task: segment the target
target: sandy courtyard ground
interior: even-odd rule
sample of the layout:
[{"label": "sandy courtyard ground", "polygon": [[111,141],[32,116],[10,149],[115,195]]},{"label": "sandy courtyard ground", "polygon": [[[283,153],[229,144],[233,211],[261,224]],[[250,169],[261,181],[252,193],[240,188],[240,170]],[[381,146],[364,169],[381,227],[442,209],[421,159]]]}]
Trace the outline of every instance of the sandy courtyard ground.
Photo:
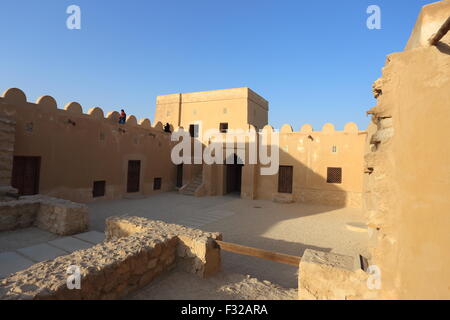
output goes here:
[{"label": "sandy courtyard ground", "polygon": [[[198,198],[171,193],[165,193],[147,198],[89,203],[92,229],[100,231],[104,231],[104,221],[108,216],[121,215],[140,216],[189,226],[207,231],[222,231],[225,241],[288,254],[299,256],[308,248],[323,251],[356,256],[360,254],[367,255],[367,234],[352,231],[347,228],[347,223],[365,223],[361,210],[346,208],[333,208],[321,206],[300,204],[279,204],[268,201],[243,200],[236,196]],[[219,275],[207,280],[201,280],[178,271],[169,274],[135,295],[134,299],[207,299],[256,299],[260,297],[268,299],[295,299],[298,277],[298,268],[256,258],[222,252],[223,272]]]},{"label": "sandy courtyard ground", "polygon": [[297,289],[286,289],[266,281],[261,281],[255,278],[238,274],[232,274],[224,272],[207,279],[201,279],[179,270],[175,270],[157,279],[153,283],[142,290],[127,297],[127,299],[136,300],[297,300]]}]

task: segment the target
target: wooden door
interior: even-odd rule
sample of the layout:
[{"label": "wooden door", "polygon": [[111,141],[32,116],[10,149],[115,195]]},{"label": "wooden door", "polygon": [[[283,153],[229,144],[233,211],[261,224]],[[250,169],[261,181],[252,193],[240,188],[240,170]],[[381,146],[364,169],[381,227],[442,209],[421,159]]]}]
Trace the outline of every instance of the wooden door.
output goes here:
[{"label": "wooden door", "polygon": [[138,160],[130,160],[128,163],[128,173],[127,188],[127,192],[130,193],[134,193],[139,192],[140,188],[140,172],[141,162]]},{"label": "wooden door", "polygon": [[12,178],[11,184],[14,188],[18,189],[20,195],[34,195],[39,193],[39,182],[41,157],[28,157],[16,156],[13,161],[13,165]]},{"label": "wooden door", "polygon": [[293,185],[293,167],[291,166],[280,166],[279,170],[278,183],[278,192],[281,193],[285,193],[290,194],[292,193]]}]

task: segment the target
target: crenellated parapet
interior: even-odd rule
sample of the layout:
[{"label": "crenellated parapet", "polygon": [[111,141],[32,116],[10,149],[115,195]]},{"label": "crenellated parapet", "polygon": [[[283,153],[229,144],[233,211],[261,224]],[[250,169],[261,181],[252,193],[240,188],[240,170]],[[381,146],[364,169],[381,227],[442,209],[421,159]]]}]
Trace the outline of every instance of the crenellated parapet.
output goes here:
[{"label": "crenellated parapet", "polygon": [[[65,112],[70,116],[74,116],[78,115],[82,117],[85,116],[100,121],[106,121],[112,123],[118,123],[120,115],[117,111],[113,111],[106,113],[99,107],[90,108],[85,115],[83,111],[83,106],[77,102],[68,102],[62,109],[58,109],[58,105],[56,99],[48,95],[39,97],[34,103],[28,101],[25,93],[21,90],[17,88],[9,88],[0,97],[0,103],[3,103],[20,107],[36,107],[40,108],[40,111],[52,113]],[[129,115],[126,120],[125,126],[135,127],[159,131],[163,132],[163,125],[159,122],[153,126],[150,120],[146,118],[139,120],[133,115]]]},{"label": "crenellated parapet", "polygon": [[[302,125],[299,131],[294,131],[293,127],[289,124],[284,124],[279,131],[280,134],[310,134],[314,133],[319,134],[339,134],[344,133],[342,134],[353,135],[364,134],[367,132],[364,130],[359,130],[358,126],[354,122],[350,122],[345,125],[343,130],[336,130],[336,127],[332,123],[327,123],[322,127],[321,131],[317,131],[309,124]],[[276,131],[272,126],[267,125],[261,130],[264,132]]]}]

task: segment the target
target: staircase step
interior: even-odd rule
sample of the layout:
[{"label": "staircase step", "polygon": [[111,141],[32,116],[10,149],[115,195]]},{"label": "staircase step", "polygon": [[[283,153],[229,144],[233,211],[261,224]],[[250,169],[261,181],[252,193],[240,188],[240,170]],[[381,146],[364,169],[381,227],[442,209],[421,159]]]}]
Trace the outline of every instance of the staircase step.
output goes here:
[{"label": "staircase step", "polygon": [[195,196],[195,194],[196,190],[200,187],[203,182],[203,178],[201,175],[196,177],[181,191],[179,192],[182,194],[191,196]]}]

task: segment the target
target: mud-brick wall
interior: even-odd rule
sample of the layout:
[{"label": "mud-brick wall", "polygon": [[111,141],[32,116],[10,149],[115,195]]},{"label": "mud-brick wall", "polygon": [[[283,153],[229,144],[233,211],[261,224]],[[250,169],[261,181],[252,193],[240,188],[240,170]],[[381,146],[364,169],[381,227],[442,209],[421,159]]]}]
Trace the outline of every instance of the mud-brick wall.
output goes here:
[{"label": "mud-brick wall", "polygon": [[374,133],[370,136],[370,149],[366,157],[366,176],[365,196],[369,217],[370,227],[374,235],[373,264],[379,267],[381,272],[380,298],[421,299],[450,299],[450,231],[450,125],[450,52],[448,44],[441,44],[436,47],[424,47],[390,55],[381,79],[376,82],[374,91],[379,103],[370,112],[373,116]]},{"label": "mud-brick wall", "polygon": [[[344,207],[362,208],[362,195],[364,163],[364,148],[367,135],[366,130],[360,130],[355,123],[348,123],[342,131],[337,131],[333,125],[328,123],[319,131],[314,131],[311,125],[305,125],[298,131],[293,131],[292,126],[286,124],[281,128],[279,136],[279,166],[293,166],[292,199],[297,202]],[[256,168],[256,179],[252,180],[255,185],[256,198],[270,200],[278,197],[278,174],[272,175],[260,175],[260,168]],[[341,168],[341,182],[331,183],[327,181],[328,168]],[[269,125],[263,130],[274,130]]]},{"label": "mud-brick wall", "polygon": [[13,161],[14,144],[15,136],[15,121],[13,115],[4,111],[0,109],[0,186],[10,186],[11,182],[12,167]]},{"label": "mud-brick wall", "polygon": [[[3,157],[3,149],[9,153],[13,150],[9,134],[14,138],[14,156],[27,157],[40,157],[40,164],[38,170],[38,189],[36,193],[82,203],[100,200],[118,199],[128,194],[128,171],[129,161],[140,161],[140,170],[135,170],[140,175],[131,181],[139,183],[139,194],[148,195],[174,190],[176,180],[176,168],[171,159],[171,145],[170,134],[164,132],[162,123],[151,124],[149,119],[138,120],[132,115],[128,116],[125,125],[118,124],[119,113],[115,111],[105,114],[100,107],[91,108],[85,114],[81,105],[75,102],[68,102],[63,109],[58,108],[55,99],[49,96],[44,96],[37,99],[35,103],[28,102],[25,93],[18,89],[14,88],[5,91],[0,98],[0,113],[15,113],[16,128],[15,135],[8,120],[0,121],[2,144],[1,156]],[[10,161],[4,166],[2,157],[2,179],[9,185],[11,175],[3,172],[10,172]],[[104,182],[104,193],[94,197],[94,182]],[[155,188],[154,181],[161,178],[161,188]],[[8,133],[8,144],[3,142],[5,132]]]}]

